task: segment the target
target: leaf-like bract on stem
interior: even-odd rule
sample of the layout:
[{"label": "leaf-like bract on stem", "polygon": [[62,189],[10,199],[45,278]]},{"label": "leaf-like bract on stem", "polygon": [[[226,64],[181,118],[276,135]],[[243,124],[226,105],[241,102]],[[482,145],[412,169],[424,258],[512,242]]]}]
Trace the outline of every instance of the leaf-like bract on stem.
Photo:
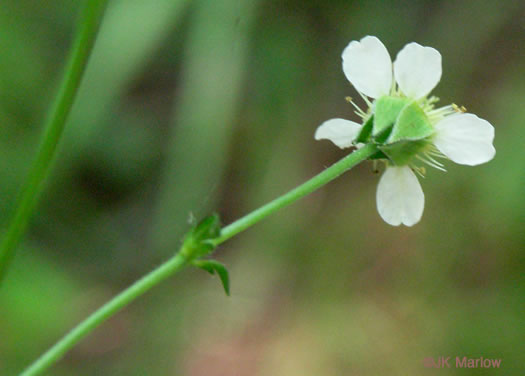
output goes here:
[{"label": "leaf-like bract on stem", "polygon": [[225,266],[217,261],[213,260],[196,260],[192,262],[193,265],[202,269],[208,272],[213,275],[213,274],[217,273],[220,279],[224,289],[226,295],[230,296],[229,274]]}]

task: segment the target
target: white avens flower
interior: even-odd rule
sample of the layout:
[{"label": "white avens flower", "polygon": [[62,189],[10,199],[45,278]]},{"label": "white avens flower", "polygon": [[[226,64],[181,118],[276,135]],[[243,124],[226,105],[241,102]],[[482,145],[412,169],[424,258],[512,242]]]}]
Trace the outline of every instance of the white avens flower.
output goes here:
[{"label": "white avens flower", "polygon": [[380,151],[370,159],[385,161],[386,168],[379,182],[376,196],[378,212],[387,223],[396,226],[401,224],[412,226],[420,220],[424,207],[424,195],[415,173],[424,176],[425,168],[416,164],[421,162],[445,172],[443,164],[435,158],[447,158],[456,163],[473,166],[490,161],[495,156],[495,149],[493,145],[494,129],[490,123],[472,114],[465,113],[465,108],[451,105],[436,109],[434,105],[439,98],[427,97],[440,80],[442,72],[440,52],[430,47],[424,47],[414,42],[406,45],[398,54],[393,64],[386,48],[377,37],[367,36],[359,41],[352,41],[342,52],[343,70],[346,77],[364,99],[369,108],[364,112],[351,101],[364,124],[342,119],[330,119],[316,129],[315,140],[328,139],[341,148],[358,147],[366,143],[375,143]]},{"label": "white avens flower", "polygon": [[352,121],[337,118],[326,121],[320,126],[318,128],[315,134],[315,139],[319,140],[322,139],[329,139],[340,148],[346,148],[354,146],[354,140],[362,129],[362,125]]}]

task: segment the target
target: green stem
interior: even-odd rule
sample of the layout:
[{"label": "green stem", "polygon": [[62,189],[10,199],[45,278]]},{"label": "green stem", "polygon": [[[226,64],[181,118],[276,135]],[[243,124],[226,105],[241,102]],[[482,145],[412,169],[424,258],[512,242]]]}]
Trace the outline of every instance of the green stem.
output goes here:
[{"label": "green stem", "polygon": [[88,317],[66,335],[51,348],[21,373],[20,376],[25,376],[36,375],[45,370],[53,364],[78,342],[105,321],[131,302],[159,283],[183,268],[188,261],[182,253],[178,254],[155,269],[137,281],[119,294]]},{"label": "green stem", "polygon": [[15,250],[27,226],[38,197],[55,155],[58,143],[62,135],[67,117],[71,109],[99,28],[100,23],[108,0],[89,0],[86,5],[81,15],[81,21],[71,53],[65,71],[64,77],[54,102],[49,111],[42,140],[35,160],[32,166],[25,184],[22,188],[17,204],[16,209],[0,247],[0,282],[1,282],[14,255]]},{"label": "green stem", "polygon": [[355,151],[306,182],[285,194],[239,219],[221,230],[221,235],[213,241],[215,245],[221,244],[237,234],[245,230],[274,212],[311,193],[339,176],[348,170],[369,157],[378,150],[375,146],[370,144],[360,149]]},{"label": "green stem", "polygon": [[[54,363],[78,342],[106,320],[135,299],[159,283],[180,270],[191,261],[185,252],[179,252],[175,256],[143,277],[111,300],[96,311],[61,339],[23,372],[20,376],[29,376],[36,375],[49,367]],[[218,245],[223,243],[232,237],[252,226],[269,215],[311,193],[339,176],[349,169],[373,155],[378,149],[373,145],[367,145],[362,148],[350,154],[296,188],[234,222],[223,229],[220,237],[215,239],[214,244]]]}]

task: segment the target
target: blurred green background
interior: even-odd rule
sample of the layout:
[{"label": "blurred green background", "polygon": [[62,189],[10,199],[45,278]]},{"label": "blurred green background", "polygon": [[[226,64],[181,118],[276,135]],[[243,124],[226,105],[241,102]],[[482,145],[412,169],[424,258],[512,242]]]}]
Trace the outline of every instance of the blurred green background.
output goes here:
[{"label": "blurred green background", "polygon": [[[444,105],[454,101],[495,125],[497,157],[490,163],[473,168],[447,163],[447,174],[432,169],[421,182],[427,199],[423,220],[413,228],[391,227],[381,220],[374,205],[378,177],[367,162],[322,189],[221,246],[216,255],[230,270],[232,297],[225,297],[218,280],[199,270],[188,269],[151,291],[94,332],[46,374],[51,375],[302,375],[471,375],[499,373],[493,370],[467,369],[431,370],[423,367],[424,357],[461,356],[503,359],[501,375],[523,375],[524,312],[525,184],[524,122],[525,116],[525,7],[523,1],[446,1],[112,0],[50,177],[30,227],[0,291],[0,375],[14,375],[94,309],[175,252],[190,219],[217,210],[226,224],[299,184],[346,154],[330,143],[313,141],[314,130],[322,121],[335,117],[358,119],[344,97],[357,95],[342,73],[340,53],[348,43],[369,34],[380,37],[393,57],[410,40],[439,49],[443,57],[443,77],[434,92]],[[18,192],[36,152],[47,107],[53,99],[72,40],[80,4],[72,1],[6,0],[0,6],[0,227],[4,232]]]}]

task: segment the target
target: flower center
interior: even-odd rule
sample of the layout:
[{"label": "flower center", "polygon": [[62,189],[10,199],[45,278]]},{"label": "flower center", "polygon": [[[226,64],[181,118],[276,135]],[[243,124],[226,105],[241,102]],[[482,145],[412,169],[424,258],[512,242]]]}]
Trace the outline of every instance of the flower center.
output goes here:
[{"label": "flower center", "polygon": [[415,100],[409,98],[393,96],[384,96],[377,99],[373,105],[373,114],[364,125],[360,133],[356,139],[356,142],[372,142],[378,145],[383,154],[394,164],[399,166],[409,164],[416,155],[426,150],[430,144],[430,138],[434,133],[434,129],[431,122],[425,112]]}]

